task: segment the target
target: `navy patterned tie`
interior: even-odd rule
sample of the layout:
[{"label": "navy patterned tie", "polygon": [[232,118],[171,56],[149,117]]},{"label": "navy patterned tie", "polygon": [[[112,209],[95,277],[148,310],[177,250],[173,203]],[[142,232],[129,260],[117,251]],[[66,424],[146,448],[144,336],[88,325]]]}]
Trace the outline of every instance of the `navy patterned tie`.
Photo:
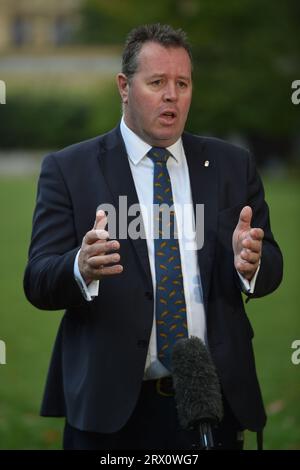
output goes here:
[{"label": "navy patterned tie", "polygon": [[[171,355],[173,346],[177,340],[188,336],[186,310],[179,244],[176,235],[177,228],[175,214],[173,204],[173,198],[170,178],[167,167],[167,161],[171,154],[165,148],[153,147],[147,154],[150,159],[154,162],[154,183],[153,190],[154,218],[157,213],[157,217],[154,223],[154,227],[158,229],[154,238],[155,256],[156,288],[156,318],[157,340],[157,350],[158,358],[168,370],[171,370]],[[166,219],[162,212],[170,207],[172,209],[167,211],[170,215],[166,220],[170,223],[165,223]],[[159,209],[158,214],[154,208]]]}]

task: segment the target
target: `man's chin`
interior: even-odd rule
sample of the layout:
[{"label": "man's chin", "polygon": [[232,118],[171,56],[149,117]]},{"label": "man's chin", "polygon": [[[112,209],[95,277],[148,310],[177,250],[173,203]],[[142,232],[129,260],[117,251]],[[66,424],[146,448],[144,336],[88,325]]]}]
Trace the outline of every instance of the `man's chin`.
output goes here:
[{"label": "man's chin", "polygon": [[179,133],[172,133],[162,132],[151,136],[151,145],[161,147],[168,147],[172,145],[180,138],[181,134]]}]

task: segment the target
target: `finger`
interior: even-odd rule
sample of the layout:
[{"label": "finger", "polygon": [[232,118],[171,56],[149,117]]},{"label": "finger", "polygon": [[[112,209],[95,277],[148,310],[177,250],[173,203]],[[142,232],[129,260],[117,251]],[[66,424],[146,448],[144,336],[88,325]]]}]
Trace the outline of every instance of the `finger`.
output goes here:
[{"label": "finger", "polygon": [[97,247],[99,246],[101,250],[106,251],[104,252],[119,250],[120,248],[120,243],[116,240],[107,240],[109,241],[101,240],[100,239],[95,242],[95,249],[97,253]]},{"label": "finger", "polygon": [[107,224],[107,218],[105,212],[102,210],[97,210],[96,215],[95,223],[93,228],[103,230]]},{"label": "finger", "polygon": [[262,241],[264,237],[264,233],[263,229],[259,228],[252,228],[250,231],[250,235],[252,239]]},{"label": "finger", "polygon": [[250,230],[251,226],[252,212],[252,210],[250,206],[244,206],[240,213],[239,220],[237,225],[237,229],[242,231],[249,230]]},{"label": "finger", "polygon": [[105,239],[109,238],[109,234],[107,231],[103,230],[92,230],[88,232],[87,232],[85,236],[84,235],[83,243],[89,244],[89,245],[94,243],[100,239],[103,240],[107,240]]},{"label": "finger", "polygon": [[251,279],[255,273],[257,269],[259,263],[253,264],[247,262],[243,262],[242,260],[235,264],[235,266],[237,270],[241,275],[247,279]]},{"label": "finger", "polygon": [[104,265],[105,266],[109,264],[111,264],[118,263],[120,260],[120,256],[117,252],[113,254],[96,256],[89,258],[88,264],[92,267],[92,268],[97,269]]},{"label": "finger", "polygon": [[254,240],[250,237],[245,239],[242,242],[242,248],[249,250],[256,253],[260,253],[261,252],[262,244],[260,240]]},{"label": "finger", "polygon": [[110,252],[119,250],[120,249],[120,245],[118,241],[114,240],[110,241],[100,240],[98,239],[97,241],[90,245],[89,245],[85,248],[85,252],[86,252],[88,258],[95,256],[103,255]]},{"label": "finger", "polygon": [[106,267],[102,267],[99,272],[101,276],[107,276],[119,274],[123,272],[123,266],[121,265],[113,265],[115,266]]},{"label": "finger", "polygon": [[114,275],[119,274],[124,271],[123,270],[123,266],[118,264],[118,265],[109,266],[105,266],[103,265],[99,267],[96,269],[91,269],[91,278],[94,279],[100,279],[106,276]]},{"label": "finger", "polygon": [[96,229],[95,231],[97,235],[100,240],[107,240],[109,238],[109,234],[106,230],[102,229]]},{"label": "finger", "polygon": [[253,252],[243,249],[240,255],[240,256],[242,260],[246,262],[251,264],[255,264],[259,262],[260,256],[260,254],[258,253]]}]

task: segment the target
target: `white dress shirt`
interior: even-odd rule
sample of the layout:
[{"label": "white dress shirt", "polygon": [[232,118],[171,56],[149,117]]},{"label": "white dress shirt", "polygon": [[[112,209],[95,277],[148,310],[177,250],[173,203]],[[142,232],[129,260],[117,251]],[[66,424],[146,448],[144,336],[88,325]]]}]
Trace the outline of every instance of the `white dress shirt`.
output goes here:
[{"label": "white dress shirt", "polygon": [[[168,159],[167,164],[171,182],[175,208],[182,268],[186,306],[188,330],[189,336],[196,336],[206,343],[206,323],[200,274],[197,257],[197,250],[190,248],[196,245],[194,211],[187,163],[181,138],[167,149],[173,157]],[[155,295],[156,287],[154,241],[152,235],[152,222],[153,198],[153,180],[154,164],[147,154],[152,147],[142,140],[132,131],[126,125],[122,117],[120,129],[124,141],[133,178],[141,209],[145,230],[154,294]],[[157,358],[155,310],[155,298],[154,307],[153,324],[145,369],[145,378],[156,378],[170,374]],[[83,295],[89,301],[98,295],[99,281],[93,281],[87,287],[81,275],[78,266],[78,252],[74,265],[74,274]],[[240,276],[245,291],[249,293],[253,292],[258,270],[250,283]],[[177,217],[176,207],[183,208],[182,216]]]}]

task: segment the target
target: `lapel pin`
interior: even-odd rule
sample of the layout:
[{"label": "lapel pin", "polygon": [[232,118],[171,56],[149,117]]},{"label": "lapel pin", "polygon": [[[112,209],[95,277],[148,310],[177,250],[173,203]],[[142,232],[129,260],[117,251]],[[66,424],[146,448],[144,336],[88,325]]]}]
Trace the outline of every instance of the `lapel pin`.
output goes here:
[{"label": "lapel pin", "polygon": [[209,166],[209,160],[207,160],[204,162],[204,166],[207,167]]}]

